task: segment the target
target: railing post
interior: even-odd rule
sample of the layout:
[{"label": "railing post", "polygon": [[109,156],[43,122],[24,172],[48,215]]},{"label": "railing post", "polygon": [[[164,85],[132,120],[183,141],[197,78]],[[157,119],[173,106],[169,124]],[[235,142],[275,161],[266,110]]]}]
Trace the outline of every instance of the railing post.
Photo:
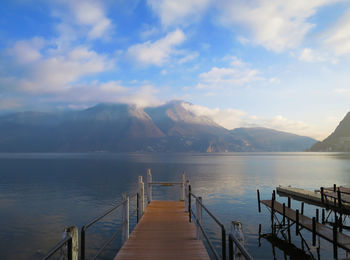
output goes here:
[{"label": "railing post", "polygon": [[193,221],[192,220],[191,209],[191,185],[188,186],[189,191],[188,195],[189,194],[188,208],[189,218],[189,222]]},{"label": "railing post", "polygon": [[202,207],[200,203],[201,201],[202,203],[202,197],[198,197],[198,201],[196,198],[196,214],[198,223],[196,223],[196,236],[198,240],[200,240],[204,237],[203,236],[200,229],[199,224],[202,225]]},{"label": "railing post", "polygon": [[143,214],[144,210],[144,183],[142,179],[142,176],[139,176],[138,189],[138,195],[139,193],[138,200],[138,207],[139,205],[138,212],[139,218],[141,218]]},{"label": "railing post", "polygon": [[[244,236],[243,229],[241,222],[237,221],[232,221],[231,224],[231,228],[230,235],[231,235],[236,238],[243,247],[245,242],[244,240]],[[245,259],[236,245],[237,244],[233,245],[233,259]]]},{"label": "railing post", "polygon": [[148,205],[152,200],[152,176],[151,171],[149,168],[147,171],[147,193]]},{"label": "railing post", "polygon": [[78,260],[79,249],[78,238],[78,231],[77,227],[73,226],[72,226],[64,229],[63,236],[63,238],[67,238],[65,237],[69,236],[72,238],[70,242],[68,243],[67,248],[67,252],[63,252],[66,250],[61,250],[61,256],[62,254],[64,258],[66,253],[67,255],[69,260]]},{"label": "railing post", "polygon": [[184,201],[185,199],[186,194],[185,193],[185,184],[186,180],[185,173],[184,171],[182,174],[182,183],[181,187],[182,189],[181,200]]},{"label": "railing post", "polygon": [[122,197],[123,201],[122,218],[122,226],[123,224],[122,233],[122,244],[123,244],[128,240],[129,236],[129,197],[126,196],[126,193],[123,193]]},{"label": "railing post", "polygon": [[81,229],[81,237],[80,244],[81,242],[80,249],[81,260],[85,260],[85,227],[84,225]]},{"label": "railing post", "polygon": [[185,186],[185,212],[188,212],[189,196],[189,187],[190,183],[189,180],[187,180]]}]

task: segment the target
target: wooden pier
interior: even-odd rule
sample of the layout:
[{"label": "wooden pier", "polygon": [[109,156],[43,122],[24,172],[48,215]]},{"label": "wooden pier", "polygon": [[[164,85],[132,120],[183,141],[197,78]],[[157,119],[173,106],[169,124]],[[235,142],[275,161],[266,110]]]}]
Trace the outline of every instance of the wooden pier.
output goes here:
[{"label": "wooden pier", "polygon": [[319,190],[311,191],[299,188],[293,187],[286,187],[280,186],[276,188],[277,192],[280,196],[290,197],[296,200],[302,201],[312,205],[319,206],[325,208],[329,208],[337,212],[350,214],[350,189],[342,186],[338,187],[330,187],[325,188],[321,187]]},{"label": "wooden pier", "polygon": [[150,259],[180,259],[184,260],[189,259],[208,260],[210,259],[201,239],[197,241],[196,234],[196,229],[193,222],[189,222],[188,215],[185,211],[185,203],[174,201],[152,201],[147,207],[141,220],[132,232],[129,238],[125,243],[113,260]]},{"label": "wooden pier", "polygon": [[329,227],[310,218],[304,215],[300,214],[298,210],[294,210],[288,207],[283,207],[283,204],[276,201],[270,200],[261,200],[261,203],[268,207],[274,212],[278,213],[290,220],[294,222],[297,226],[297,228],[301,227],[306,229],[310,231],[328,241],[342,248],[347,251],[350,251],[350,237],[343,233],[335,231]]}]

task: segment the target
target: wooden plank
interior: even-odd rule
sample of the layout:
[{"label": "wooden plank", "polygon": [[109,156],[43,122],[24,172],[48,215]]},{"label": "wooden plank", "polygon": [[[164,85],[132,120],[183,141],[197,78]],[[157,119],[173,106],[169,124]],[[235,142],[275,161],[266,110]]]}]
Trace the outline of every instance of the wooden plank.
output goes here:
[{"label": "wooden plank", "polygon": [[[317,222],[316,225],[316,233],[321,237],[327,240],[328,241],[333,243],[333,230],[327,226]],[[341,232],[337,232],[337,245],[342,248],[348,251],[350,251],[350,237]],[[299,225],[307,229],[312,232],[312,219],[304,215],[299,214]],[[290,208],[286,207],[285,210],[285,216],[290,219],[294,222],[296,221],[296,211]],[[279,214],[283,215],[283,204],[280,203],[276,201],[274,201],[274,211],[279,213]],[[261,200],[261,203],[270,208],[271,208],[272,202],[271,200]]]},{"label": "wooden plank", "polygon": [[196,230],[194,224],[189,222],[188,213],[185,213],[185,207],[184,202],[172,201],[152,201],[147,207],[141,220],[134,229],[130,235],[129,240],[125,243],[113,260],[150,259],[179,259],[184,260],[188,259],[199,260],[210,260],[208,254],[201,240],[196,240]]},{"label": "wooden plank", "polygon": [[334,199],[329,200],[330,197],[337,198],[337,194],[332,191],[325,191],[326,199],[322,204],[321,194],[318,190],[314,191],[309,191],[304,189],[293,187],[286,187],[280,186],[276,188],[277,192],[280,196],[289,196],[297,200],[322,207],[328,207],[336,211],[345,211],[342,213],[350,213],[350,196],[346,194],[341,193],[342,199],[342,204],[341,209],[337,202],[334,206]]}]

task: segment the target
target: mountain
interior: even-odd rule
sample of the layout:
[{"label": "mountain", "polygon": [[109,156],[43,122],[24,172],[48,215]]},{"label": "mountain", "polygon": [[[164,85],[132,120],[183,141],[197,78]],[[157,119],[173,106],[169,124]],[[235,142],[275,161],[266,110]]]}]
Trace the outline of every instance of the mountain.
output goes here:
[{"label": "mountain", "polygon": [[246,151],[300,151],[311,145],[315,140],[308,138],[264,128],[243,128],[228,130],[217,124],[210,117],[196,115],[186,108],[192,104],[181,101],[173,101],[158,107],[139,108],[133,105],[119,104],[100,104],[82,111],[70,111],[55,113],[25,112],[0,116],[0,152],[83,152],[100,151],[123,152],[230,152],[235,151],[239,152]]},{"label": "mountain", "polygon": [[242,140],[250,147],[249,151],[282,151],[286,152],[299,151],[303,151],[307,149],[314,144],[315,144],[316,140],[309,137],[301,136],[294,134],[284,132],[266,128],[257,127],[253,128],[237,128],[231,131],[234,136]]},{"label": "mountain", "polygon": [[313,151],[333,151],[346,152],[350,152],[350,111],[339,124],[333,133],[326,138],[326,139],[321,142],[318,142],[311,147],[310,150]]}]

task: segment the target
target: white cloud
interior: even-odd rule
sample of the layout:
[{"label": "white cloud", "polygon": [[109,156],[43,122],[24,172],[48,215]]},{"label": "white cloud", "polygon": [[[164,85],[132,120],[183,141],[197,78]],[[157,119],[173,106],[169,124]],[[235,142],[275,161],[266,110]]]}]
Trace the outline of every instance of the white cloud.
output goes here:
[{"label": "white cloud", "polygon": [[160,17],[163,26],[166,27],[173,25],[185,25],[191,21],[197,21],[203,13],[209,6],[212,0],[175,0],[177,1],[169,0],[147,0],[147,2],[155,13]]},{"label": "white cloud", "polygon": [[302,41],[305,36],[315,25],[307,20],[316,13],[317,9],[328,4],[338,2],[338,0],[295,0],[291,1],[271,0],[253,0],[249,1],[243,0],[238,0],[234,1],[228,0],[224,0],[219,3],[220,19],[221,23],[229,27],[236,25],[243,25],[249,29],[250,35],[239,36],[239,39],[246,43],[251,41],[256,44],[261,45],[268,49],[278,52],[297,47]]},{"label": "white cloud", "polygon": [[[58,25],[58,30],[62,33],[61,38],[74,39],[75,34],[81,34],[81,32],[84,32],[85,36],[90,39],[104,38],[108,37],[113,25],[110,19],[106,15],[105,11],[105,7],[101,1],[83,0],[78,0],[72,1],[66,0],[58,1],[64,4],[64,10],[55,10],[54,14],[62,19],[62,23]],[[78,29],[73,27],[78,26]],[[73,35],[69,34],[73,32]],[[65,9],[68,7],[68,10]]]},{"label": "white cloud", "polygon": [[207,89],[228,88],[245,85],[245,84],[265,79],[259,74],[261,74],[258,70],[249,68],[249,66],[237,58],[235,57],[230,57],[231,61],[230,63],[231,67],[221,67],[223,68],[213,67],[210,71],[199,74],[199,82],[196,88],[203,89]]},{"label": "white cloud", "polygon": [[18,63],[23,65],[34,62],[40,59],[42,55],[41,56],[40,50],[44,47],[45,43],[44,39],[37,37],[35,37],[30,40],[26,41],[19,41],[15,43],[13,47],[7,50],[7,54],[14,56]]},{"label": "white cloud", "polygon": [[[14,63],[16,68],[22,72],[16,70],[12,71],[14,75],[10,82],[18,89],[35,93],[52,92],[61,91],[72,86],[71,85],[85,76],[92,75],[109,69],[113,67],[113,61],[105,56],[99,54],[85,46],[78,46],[66,50],[54,49],[48,45],[44,45],[42,40],[20,41],[14,44],[14,47],[7,50],[9,60],[2,62]],[[44,56],[40,52],[40,48],[48,48]],[[24,57],[20,55],[22,51],[29,51]],[[19,46],[24,46],[25,48],[19,50]]]},{"label": "white cloud", "polygon": [[207,107],[185,103],[182,105],[188,110],[199,116],[206,116],[208,117],[218,124],[228,129],[232,129],[242,127],[264,127],[286,132],[318,138],[324,137],[326,133],[320,133],[316,127],[307,124],[301,121],[296,121],[290,120],[280,115],[270,118],[263,118],[252,115],[250,115],[244,111],[230,108],[226,109],[213,108],[213,109]]},{"label": "white cloud", "polygon": [[177,54],[178,52],[175,47],[179,45],[184,42],[186,38],[184,34],[181,30],[178,29],[174,31],[169,33],[164,37],[154,42],[148,41],[144,43],[134,45],[128,48],[127,55],[137,62],[143,65],[155,65],[160,66],[166,62],[170,59],[171,55]]},{"label": "white cloud", "polygon": [[324,42],[325,46],[333,50],[336,55],[345,55],[350,54],[350,10],[349,10],[343,14],[335,25],[331,28],[325,33],[325,38]]},{"label": "white cloud", "polygon": [[181,64],[191,61],[195,59],[199,56],[199,53],[198,52],[195,52],[191,53],[187,55],[180,59],[179,59],[178,63],[179,61],[179,64]]},{"label": "white cloud", "polygon": [[99,87],[101,91],[116,93],[120,93],[127,92],[127,88],[123,86],[122,87],[121,81],[108,81],[110,82],[102,83],[101,83]]},{"label": "white cloud", "polygon": [[300,60],[306,62],[313,63],[318,62],[322,62],[329,61],[334,64],[335,64],[339,61],[335,58],[330,56],[327,52],[323,52],[319,50],[315,50],[310,48],[305,48],[300,52],[299,59]]}]

